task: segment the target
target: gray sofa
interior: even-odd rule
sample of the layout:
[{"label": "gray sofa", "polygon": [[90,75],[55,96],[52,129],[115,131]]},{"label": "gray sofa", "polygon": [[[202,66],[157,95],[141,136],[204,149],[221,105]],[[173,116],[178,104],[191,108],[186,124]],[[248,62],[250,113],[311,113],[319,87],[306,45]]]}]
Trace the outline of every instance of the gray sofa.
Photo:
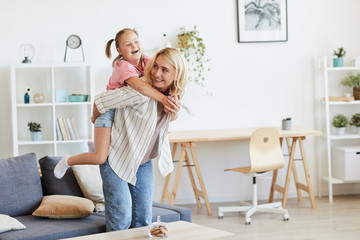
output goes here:
[{"label": "gray sofa", "polygon": [[[42,176],[40,177],[37,166],[37,160],[34,153],[31,153],[7,159],[0,159],[0,214],[4,214],[13,217],[26,226],[26,229],[8,231],[0,234],[0,240],[13,240],[17,239],[36,240],[48,240],[65,238],[105,232],[105,220],[103,212],[94,212],[89,216],[84,218],[70,219],[52,219],[34,216],[32,214],[39,206],[43,197],[47,195],[68,195],[84,197],[71,169],[71,167],[61,180],[55,178],[52,172],[53,168],[60,159],[60,157],[45,157],[39,160]],[[191,210],[189,209],[153,202],[153,221],[156,221],[156,216],[161,216],[162,221],[167,222],[182,220],[191,222]]]}]

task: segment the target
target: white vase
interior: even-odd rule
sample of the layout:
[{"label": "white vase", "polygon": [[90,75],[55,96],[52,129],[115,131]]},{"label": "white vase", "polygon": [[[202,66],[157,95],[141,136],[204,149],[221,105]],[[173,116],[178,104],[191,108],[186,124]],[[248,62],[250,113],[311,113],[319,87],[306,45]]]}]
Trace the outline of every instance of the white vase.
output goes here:
[{"label": "white vase", "polygon": [[337,128],[337,131],[338,135],[344,135],[345,133],[345,127],[339,127],[341,128]]}]

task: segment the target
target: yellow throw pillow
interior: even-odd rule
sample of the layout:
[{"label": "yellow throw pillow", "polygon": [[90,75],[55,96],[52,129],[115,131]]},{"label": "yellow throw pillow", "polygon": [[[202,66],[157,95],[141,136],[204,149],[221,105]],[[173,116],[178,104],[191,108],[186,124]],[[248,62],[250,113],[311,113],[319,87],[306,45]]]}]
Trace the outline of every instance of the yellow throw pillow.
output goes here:
[{"label": "yellow throw pillow", "polygon": [[94,209],[94,203],[88,199],[74,196],[62,195],[47,195],[49,196],[44,196],[40,205],[31,215],[50,218],[56,219],[77,218],[81,218],[86,217],[92,214]]}]

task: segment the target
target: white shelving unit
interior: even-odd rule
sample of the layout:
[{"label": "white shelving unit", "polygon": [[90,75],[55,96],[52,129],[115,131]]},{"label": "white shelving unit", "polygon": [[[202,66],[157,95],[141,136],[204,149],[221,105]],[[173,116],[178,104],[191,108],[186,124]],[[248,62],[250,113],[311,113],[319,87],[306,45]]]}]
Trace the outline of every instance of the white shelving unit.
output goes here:
[{"label": "white shelving unit", "polygon": [[[319,178],[320,187],[319,191],[321,196],[321,181],[323,180],[328,183],[329,198],[329,202],[333,203],[333,184],[339,184],[359,182],[359,181],[343,181],[332,176],[332,162],[331,151],[332,147],[337,146],[356,145],[360,146],[360,134],[356,134],[354,128],[347,127],[345,135],[337,135],[333,126],[332,128],[332,119],[334,115],[341,113],[350,118],[353,113],[360,113],[360,100],[350,101],[351,102],[339,101],[329,101],[329,97],[334,96],[344,96],[344,90],[352,94],[352,90],[346,87],[340,85],[340,81],[350,72],[360,72],[360,67],[329,67],[327,58],[325,55],[322,60],[322,65],[321,69],[322,73],[322,82],[320,88],[321,103],[322,107],[319,116],[320,120],[321,130],[325,133],[323,141],[325,142],[325,152],[321,158],[322,159],[326,159],[327,169],[327,176],[320,171]],[[319,168],[321,171],[321,164]]]},{"label": "white shelving unit", "polygon": [[[11,66],[11,91],[13,146],[13,154],[14,156],[32,152],[36,153],[38,159],[44,156],[62,156],[66,153],[75,154],[88,151],[87,145],[87,141],[93,138],[93,126],[90,120],[94,95],[94,89],[91,65],[84,63],[35,64],[19,64]],[[74,119],[77,130],[79,136],[79,140],[58,140],[56,129],[56,121],[59,116]],[[85,94],[89,95],[87,102],[67,102],[56,102],[56,90],[67,90],[67,95],[76,94]],[[27,123],[31,121],[39,122],[42,127],[42,141],[31,141]],[[33,97],[35,93],[42,93],[44,96],[44,103],[35,103]],[[31,88],[30,97],[30,104],[24,104],[24,95],[27,88]]]}]

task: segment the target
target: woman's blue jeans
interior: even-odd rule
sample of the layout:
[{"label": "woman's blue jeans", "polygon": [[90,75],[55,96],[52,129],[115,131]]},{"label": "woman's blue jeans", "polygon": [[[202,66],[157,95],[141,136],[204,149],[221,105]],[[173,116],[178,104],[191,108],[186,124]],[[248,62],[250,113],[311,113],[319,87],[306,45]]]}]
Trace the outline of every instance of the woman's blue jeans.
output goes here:
[{"label": "woman's blue jeans", "polygon": [[148,226],[152,220],[152,204],[154,188],[154,183],[152,160],[144,164],[140,165],[136,174],[137,180],[135,186],[134,186],[120,178],[112,169],[107,159],[100,167],[100,171],[103,182],[103,189],[105,201],[105,210],[106,230],[111,231],[127,229],[130,227],[135,227]]}]

